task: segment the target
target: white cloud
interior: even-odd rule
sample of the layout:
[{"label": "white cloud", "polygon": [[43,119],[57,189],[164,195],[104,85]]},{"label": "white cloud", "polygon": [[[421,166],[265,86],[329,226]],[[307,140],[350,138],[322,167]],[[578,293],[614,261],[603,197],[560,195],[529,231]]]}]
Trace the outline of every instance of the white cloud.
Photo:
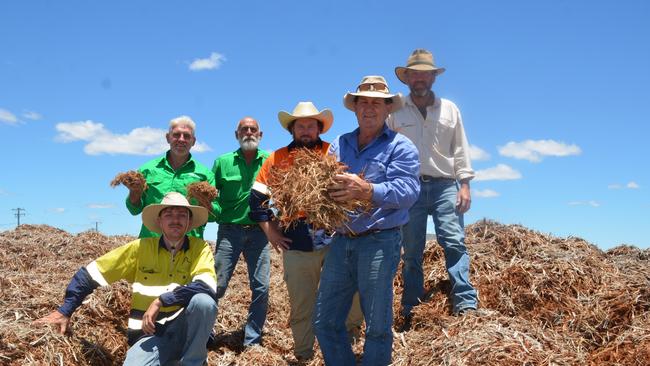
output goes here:
[{"label": "white cloud", "polygon": [[[166,130],[144,127],[136,128],[127,134],[115,134],[105,128],[103,124],[89,121],[61,123],[57,124],[56,128],[59,133],[54,140],[65,143],[76,141],[88,141],[84,148],[84,152],[89,155],[111,154],[144,155],[154,155],[163,153],[169,149],[169,145],[165,138]],[[207,144],[198,141],[192,149],[192,152],[200,153],[212,150]]]},{"label": "white cloud", "polygon": [[469,148],[469,154],[472,161],[485,161],[490,159],[490,155],[479,147],[474,145],[470,145]]},{"label": "white cloud", "polygon": [[42,115],[36,112],[32,111],[25,111],[22,115],[23,118],[31,120],[40,120],[42,117]]},{"label": "white cloud", "polygon": [[8,192],[4,190],[1,187],[0,190],[0,196],[4,196],[8,195]]},{"label": "white cloud", "polygon": [[225,61],[225,57],[217,52],[212,52],[208,58],[196,59],[191,62],[189,66],[189,70],[194,71],[210,70],[219,68],[221,64]]},{"label": "white cloud", "polygon": [[18,119],[14,114],[7,110],[3,109],[0,108],[0,122],[2,122],[10,125],[14,125],[19,123]]},{"label": "white cloud", "polygon": [[200,153],[207,152],[212,150],[206,143],[200,142],[196,142],[194,146],[192,147],[192,151],[195,152]]},{"label": "white cloud", "polygon": [[63,213],[65,212],[65,208],[50,208],[49,211],[53,213]]},{"label": "white cloud", "polygon": [[69,142],[81,140],[90,141],[105,136],[109,136],[110,132],[104,128],[103,124],[94,122],[90,120],[82,122],[70,122],[58,123],[55,127],[58,132],[59,130],[59,135],[56,136],[56,140],[60,142]]},{"label": "white cloud", "polygon": [[626,184],[627,185],[622,185],[617,183],[608,185],[608,189],[621,189],[625,188],[630,189],[639,189],[640,187],[640,185],[633,181],[631,181]]},{"label": "white cloud", "polygon": [[472,189],[472,194],[474,197],[485,198],[492,198],[500,196],[501,195],[497,192],[493,190],[488,189],[482,190],[474,189],[473,191]]},{"label": "white cloud", "polygon": [[590,200],[588,201],[572,201],[568,203],[568,204],[572,206],[587,205],[593,207],[599,207],[600,205],[600,203],[596,201]]},{"label": "white cloud", "polygon": [[473,181],[501,180],[512,180],[521,179],[522,177],[521,173],[515,170],[509,166],[504,164],[498,164],[497,166],[490,168],[476,171],[476,176]]},{"label": "white cloud", "polygon": [[88,204],[87,207],[93,209],[103,209],[114,208],[114,204],[108,204],[94,203],[90,203],[92,204]]},{"label": "white cloud", "polygon": [[540,162],[544,156],[553,156],[560,157],[572,155],[578,155],[581,153],[581,149],[576,145],[568,145],[562,142],[558,142],[551,140],[527,140],[522,142],[509,142],[504,146],[499,147],[499,153],[503,156],[527,160],[533,162]]}]

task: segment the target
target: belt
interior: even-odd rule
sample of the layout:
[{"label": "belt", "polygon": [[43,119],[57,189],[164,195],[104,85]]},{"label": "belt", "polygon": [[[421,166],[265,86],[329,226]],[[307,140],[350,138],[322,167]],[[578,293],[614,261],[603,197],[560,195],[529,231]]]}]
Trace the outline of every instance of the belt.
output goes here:
[{"label": "belt", "polygon": [[384,229],[372,229],[368,230],[358,233],[348,232],[350,233],[337,233],[340,235],[344,236],[348,238],[358,238],[367,236],[373,234],[385,231],[388,231],[397,230],[401,228],[401,226],[397,226],[395,227]]},{"label": "belt", "polygon": [[239,228],[245,230],[256,230],[261,229],[259,225],[257,224],[236,224],[228,223],[226,224],[222,224],[220,225],[226,226],[230,226],[235,228]]},{"label": "belt", "polygon": [[444,180],[456,180],[453,178],[439,177],[435,177],[426,175],[422,175],[419,177],[420,181],[421,181],[426,183],[435,181]]}]

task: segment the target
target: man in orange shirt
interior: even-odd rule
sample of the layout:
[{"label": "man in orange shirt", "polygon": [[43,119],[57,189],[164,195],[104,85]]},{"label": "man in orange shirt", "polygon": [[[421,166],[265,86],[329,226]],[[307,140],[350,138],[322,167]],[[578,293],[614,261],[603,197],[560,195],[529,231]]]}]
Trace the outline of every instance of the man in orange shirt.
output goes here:
[{"label": "man in orange shirt", "polygon": [[[299,102],[291,114],[282,110],[278,115],[281,125],[292,134],[293,140],[289,145],[273,152],[263,164],[252,187],[250,198],[251,211],[249,215],[252,220],[257,221],[275,250],[281,250],[283,255],[284,279],[288,290],[290,306],[290,324],[294,341],[294,354],[298,360],[306,360],[312,357],[315,337],[312,328],[312,315],[315,304],[321,269],[325,256],[329,248],[330,237],[322,231],[314,232],[304,218],[299,218],[295,225],[285,228],[279,227],[274,212],[264,204],[269,199],[270,193],[268,186],[271,169],[275,167],[289,168],[293,163],[293,151],[300,148],[315,149],[324,155],[328,153],[330,144],[321,140],[319,135],[328,131],[333,123],[333,114],[327,109],[320,111],[310,102]],[[349,332],[359,328],[363,319],[357,297],[356,297],[346,323]]]}]

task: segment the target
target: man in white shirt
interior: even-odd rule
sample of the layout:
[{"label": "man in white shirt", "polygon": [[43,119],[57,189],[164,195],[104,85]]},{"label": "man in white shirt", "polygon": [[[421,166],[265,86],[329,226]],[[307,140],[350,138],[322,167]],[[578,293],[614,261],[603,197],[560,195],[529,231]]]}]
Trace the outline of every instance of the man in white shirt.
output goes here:
[{"label": "man in white shirt", "polygon": [[463,214],[469,210],[471,201],[469,182],[474,176],[470,161],[468,145],[459,110],[453,102],[437,97],[431,89],[437,75],[441,74],[446,69],[435,67],[432,53],[423,49],[417,49],[409,56],[406,67],[396,67],[395,72],[399,80],[409,86],[410,94],[405,98],[404,107],[392,113],[387,121],[390,128],[409,137],[419,150],[421,191],[418,200],[409,211],[410,220],[403,228],[403,276],[404,290],[401,302],[405,329],[410,328],[411,310],[423,299],[424,285],[422,265],[426,236],[427,217],[431,213],[435,226],[437,241],[443,248],[451,286],[452,312],[461,315],[478,307],[477,292],[470,282],[469,275],[470,259],[464,241],[464,231]]}]

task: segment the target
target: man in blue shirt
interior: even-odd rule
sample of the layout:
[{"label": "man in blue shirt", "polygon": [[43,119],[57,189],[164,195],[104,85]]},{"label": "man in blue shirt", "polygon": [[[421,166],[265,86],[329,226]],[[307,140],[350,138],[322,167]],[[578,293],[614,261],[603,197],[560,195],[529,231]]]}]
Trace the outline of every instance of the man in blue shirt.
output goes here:
[{"label": "man in blue shirt", "polygon": [[366,323],[366,337],[362,365],[387,365],[391,362],[393,282],[400,256],[401,228],[408,220],[408,210],[415,202],[419,194],[419,161],[417,149],[409,139],[387,128],[385,121],[391,112],[400,108],[402,104],[401,95],[390,94],[385,78],[378,76],[365,76],[354,93],[347,93],[344,98],[344,105],[356,114],[359,128],[335,139],[329,151],[350,168],[348,173],[337,175],[335,184],[330,187],[330,196],[333,200],[341,202],[357,199],[371,201],[372,207],[369,211],[350,214],[350,221],[342,228],[338,229],[323,267],[314,317],[314,327],[326,365],[355,365],[356,361],[347,337],[345,322],[355,292],[359,291],[362,310]]}]

